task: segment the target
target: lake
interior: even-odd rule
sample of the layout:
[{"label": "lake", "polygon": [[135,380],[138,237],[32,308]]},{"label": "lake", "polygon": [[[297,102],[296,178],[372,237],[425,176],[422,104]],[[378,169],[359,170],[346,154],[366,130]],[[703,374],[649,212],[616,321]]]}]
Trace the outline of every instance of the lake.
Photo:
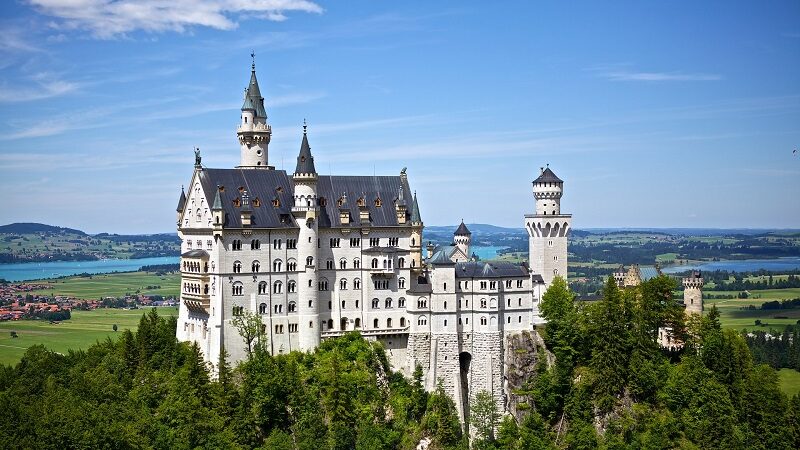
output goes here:
[{"label": "lake", "polygon": [[480,259],[484,261],[493,259],[497,257],[498,251],[499,251],[508,247],[490,246],[472,246],[470,250],[473,253],[477,255]]},{"label": "lake", "polygon": [[694,269],[698,269],[702,271],[710,271],[723,270],[737,272],[754,272],[762,269],[770,271],[786,271],[800,269],[800,257],[784,257],[786,258],[764,259],[726,260],[720,261],[711,261],[699,263],[695,265],[688,265],[674,266],[663,269],[664,273],[676,273]]},{"label": "lake", "polygon": [[91,261],[62,261],[4,264],[0,264],[0,279],[11,281],[25,281],[52,278],[83,273],[97,274],[101,273],[137,271],[140,267],[147,265],[176,264],[180,262],[180,257],[154,257],[150,258],[130,259],[110,259]]}]

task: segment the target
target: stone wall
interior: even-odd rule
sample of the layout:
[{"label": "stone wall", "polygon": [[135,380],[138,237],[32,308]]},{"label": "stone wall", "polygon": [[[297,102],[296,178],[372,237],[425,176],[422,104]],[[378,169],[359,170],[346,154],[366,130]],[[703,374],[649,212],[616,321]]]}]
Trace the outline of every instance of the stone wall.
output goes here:
[{"label": "stone wall", "polygon": [[519,422],[527,410],[531,407],[529,398],[521,392],[528,382],[534,380],[536,376],[536,370],[542,356],[546,358],[545,364],[549,367],[553,362],[554,358],[545,348],[543,340],[536,330],[513,333],[506,333],[505,337],[504,368],[505,378],[504,389],[506,396],[505,411],[514,416]]}]

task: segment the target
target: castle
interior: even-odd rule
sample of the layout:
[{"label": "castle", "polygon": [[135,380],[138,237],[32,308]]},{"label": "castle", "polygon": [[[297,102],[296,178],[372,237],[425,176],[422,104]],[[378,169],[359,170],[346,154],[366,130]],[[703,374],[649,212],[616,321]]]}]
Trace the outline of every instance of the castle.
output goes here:
[{"label": "castle", "polygon": [[305,124],[293,174],[269,166],[269,145],[272,133],[253,64],[241,111],[241,122],[237,130],[241,165],[230,169],[204,168],[198,150],[188,192],[182,190],[177,209],[177,226],[181,244],[181,289],[177,339],[197,343],[208,362],[215,365],[224,347],[233,363],[247,357],[245,342],[230,321],[246,312],[258,314],[267,348],[272,354],[313,350],[322,341],[357,329],[366,339],[381,341],[394,368],[408,375],[421,365],[427,390],[433,390],[439,382],[454,400],[462,420],[466,422],[471,398],[482,390],[490,391],[501,411],[505,410],[505,362],[509,339],[544,322],[538,311],[542,295],[556,275],[567,276],[567,241],[572,217],[559,211],[564,182],[545,167],[533,182],[535,214],[525,215],[530,266],[503,262],[478,262],[470,259],[471,234],[463,221],[454,234],[453,245],[429,247],[423,257],[423,224],[418,200],[405,169],[395,176],[339,176],[318,174]]}]

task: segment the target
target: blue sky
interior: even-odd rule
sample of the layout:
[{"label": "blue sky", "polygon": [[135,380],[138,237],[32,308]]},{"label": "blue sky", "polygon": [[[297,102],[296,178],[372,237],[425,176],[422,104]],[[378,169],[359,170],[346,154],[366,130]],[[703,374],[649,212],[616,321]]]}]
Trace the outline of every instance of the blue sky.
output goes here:
[{"label": "blue sky", "polygon": [[306,117],[318,171],[337,174],[397,174],[404,166],[420,199],[423,218],[428,225],[480,222],[522,227],[523,215],[534,209],[530,182],[547,162],[566,183],[562,211],[574,214],[574,227],[800,227],[800,2],[425,2],[256,0],[224,2],[213,0],[34,0],[0,2],[0,222],[35,221],[79,228],[91,232],[145,233],[174,231],[174,208],[182,185],[190,180],[197,145],[208,167],[234,167],[240,156],[235,134],[242,92],[248,81],[251,49],[255,51],[258,77],[273,130],[269,163],[292,171]]}]

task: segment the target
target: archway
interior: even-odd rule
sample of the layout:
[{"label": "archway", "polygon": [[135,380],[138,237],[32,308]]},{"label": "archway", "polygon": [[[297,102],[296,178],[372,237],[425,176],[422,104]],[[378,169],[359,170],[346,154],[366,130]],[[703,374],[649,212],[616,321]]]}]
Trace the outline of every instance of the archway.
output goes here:
[{"label": "archway", "polygon": [[463,412],[463,416],[465,427],[465,433],[469,434],[469,378],[472,355],[468,352],[461,352],[459,355],[460,377],[461,385],[461,404],[460,406]]}]

